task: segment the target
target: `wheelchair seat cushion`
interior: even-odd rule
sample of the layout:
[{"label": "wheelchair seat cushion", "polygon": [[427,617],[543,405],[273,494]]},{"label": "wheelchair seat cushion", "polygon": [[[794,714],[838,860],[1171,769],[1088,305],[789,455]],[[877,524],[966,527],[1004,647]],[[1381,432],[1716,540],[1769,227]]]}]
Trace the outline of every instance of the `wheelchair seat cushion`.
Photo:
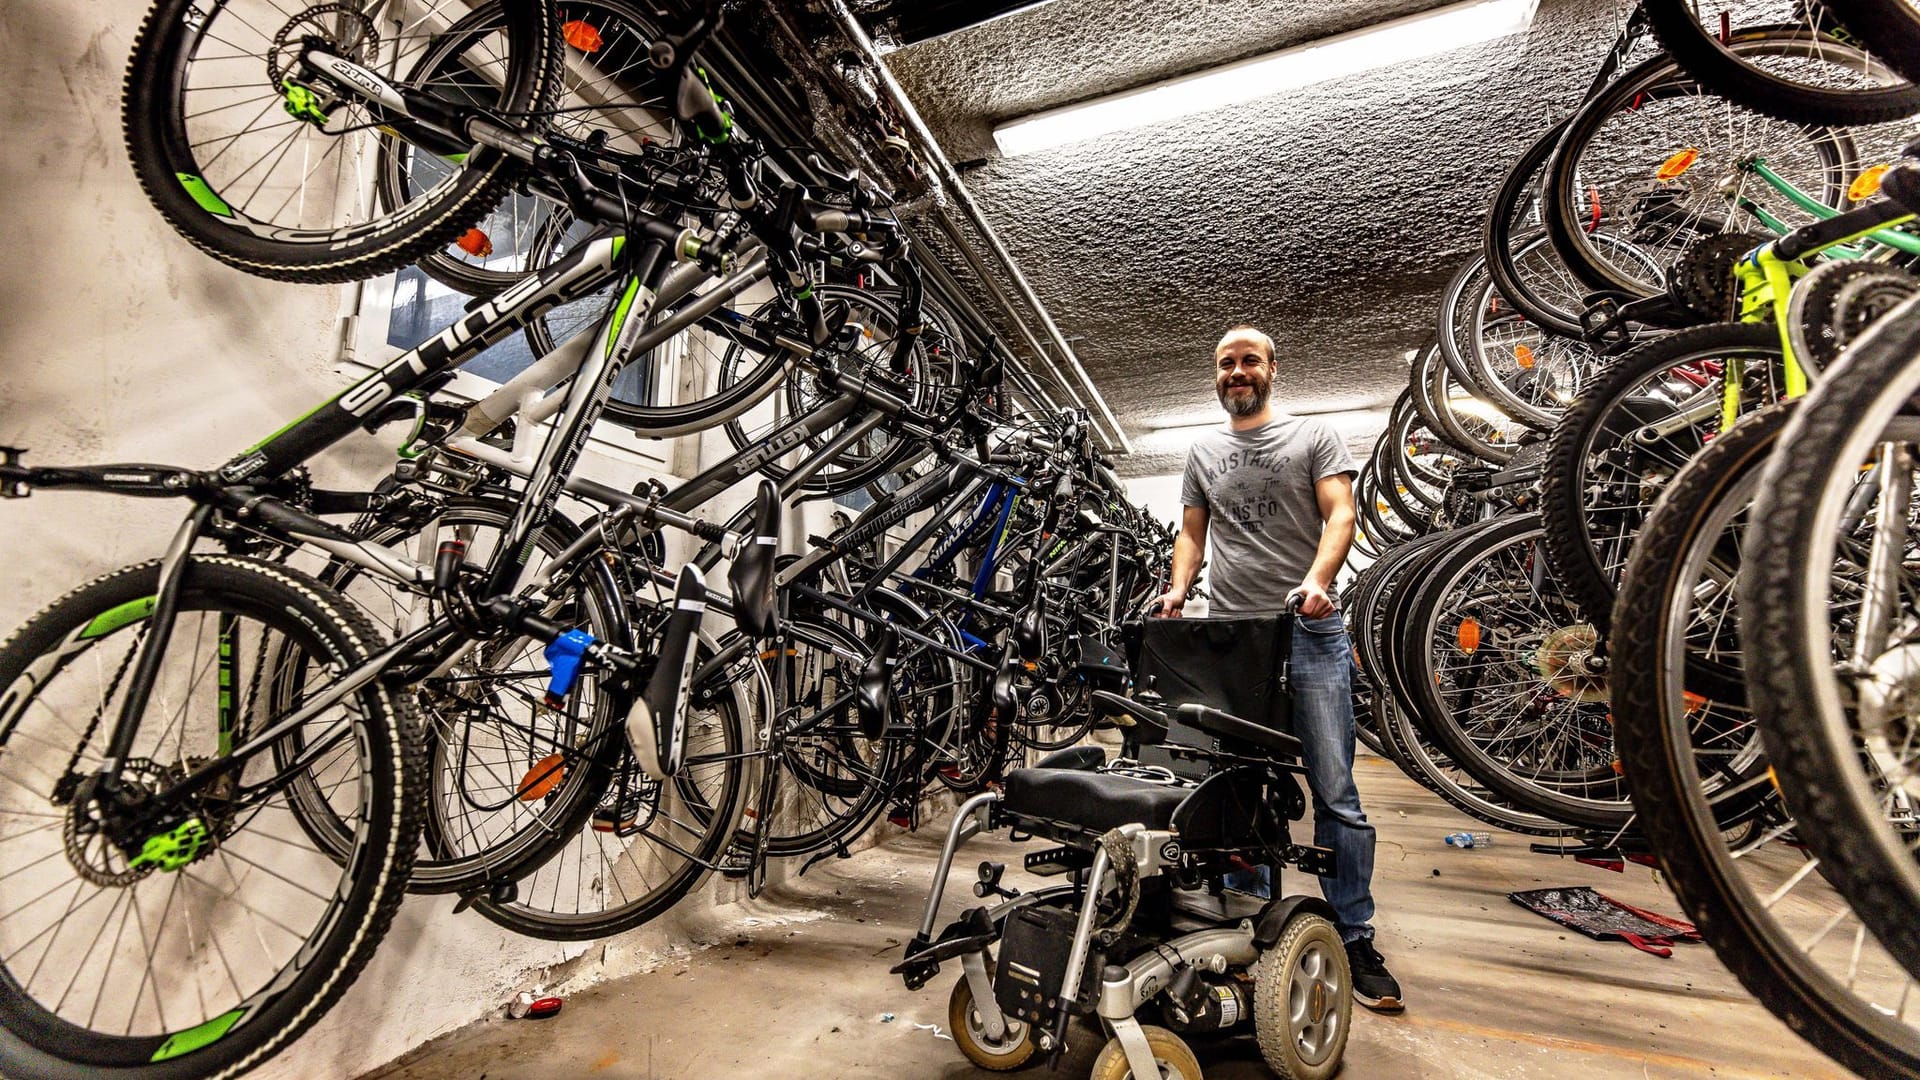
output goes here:
[{"label": "wheelchair seat cushion", "polygon": [[1069,823],[1101,833],[1132,821],[1153,829],[1168,829],[1176,809],[1194,790],[1190,788],[1165,785],[1133,777],[1067,769],[1022,768],[1009,773],[1005,779],[1003,809],[1012,814]]}]

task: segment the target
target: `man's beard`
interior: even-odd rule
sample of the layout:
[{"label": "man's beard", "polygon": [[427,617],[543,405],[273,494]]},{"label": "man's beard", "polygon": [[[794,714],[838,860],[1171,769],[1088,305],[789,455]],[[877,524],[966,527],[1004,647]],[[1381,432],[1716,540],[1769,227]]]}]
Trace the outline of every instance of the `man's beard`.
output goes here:
[{"label": "man's beard", "polygon": [[[1240,384],[1230,385],[1222,383],[1217,385],[1217,395],[1221,404],[1231,416],[1244,418],[1259,413],[1267,404],[1271,388],[1270,383],[1255,382],[1250,386]],[[1231,390],[1242,388],[1252,390],[1250,395],[1237,398],[1232,395]]]}]

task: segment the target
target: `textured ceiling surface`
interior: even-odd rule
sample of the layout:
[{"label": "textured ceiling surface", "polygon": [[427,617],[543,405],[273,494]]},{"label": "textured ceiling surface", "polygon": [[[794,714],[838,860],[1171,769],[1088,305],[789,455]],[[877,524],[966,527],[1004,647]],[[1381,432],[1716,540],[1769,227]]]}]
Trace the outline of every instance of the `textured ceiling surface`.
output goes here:
[{"label": "textured ceiling surface", "polygon": [[[1439,290],[1477,243],[1482,215],[1506,170],[1540,131],[1573,108],[1616,34],[1625,8],[1591,0],[1543,0],[1531,30],[1504,40],[1021,157],[1000,159],[990,137],[993,124],[1438,6],[1430,0],[1154,0],[1055,0],[1040,7],[894,52],[887,60],[975,195],[1137,444],[1128,473],[1158,473],[1178,468],[1185,439],[1157,427],[1218,413],[1210,378],[1211,348],[1226,326],[1245,321],[1263,327],[1279,342],[1275,401],[1301,412],[1350,409],[1387,403],[1405,384],[1406,355],[1429,337]],[[1377,429],[1376,423],[1342,424],[1357,440]]]}]

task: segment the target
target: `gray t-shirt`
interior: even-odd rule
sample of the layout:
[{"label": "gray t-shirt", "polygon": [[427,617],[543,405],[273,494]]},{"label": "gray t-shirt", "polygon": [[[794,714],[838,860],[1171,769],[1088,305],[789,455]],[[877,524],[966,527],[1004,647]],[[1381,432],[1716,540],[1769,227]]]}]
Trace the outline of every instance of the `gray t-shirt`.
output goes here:
[{"label": "gray t-shirt", "polygon": [[1323,528],[1314,485],[1322,478],[1358,470],[1344,443],[1325,422],[1312,418],[1277,414],[1271,423],[1239,433],[1225,426],[1200,434],[1189,450],[1182,490],[1182,505],[1208,508],[1211,549],[1209,579],[1210,613],[1241,614],[1284,610],[1286,595],[1299,585],[1313,565]]}]

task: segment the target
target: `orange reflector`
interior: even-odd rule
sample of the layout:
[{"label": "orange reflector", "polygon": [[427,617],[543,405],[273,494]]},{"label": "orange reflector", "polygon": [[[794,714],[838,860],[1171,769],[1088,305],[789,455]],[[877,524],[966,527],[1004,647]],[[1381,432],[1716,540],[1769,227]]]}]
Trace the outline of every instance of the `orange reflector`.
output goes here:
[{"label": "orange reflector", "polygon": [[1460,624],[1456,630],[1456,642],[1461,650],[1470,655],[1480,647],[1481,641],[1481,627],[1477,620],[1471,617],[1466,617]]},{"label": "orange reflector", "polygon": [[477,228],[471,228],[457,239],[456,246],[469,255],[482,258],[490,256],[494,249],[490,239],[487,234]]},{"label": "orange reflector", "polygon": [[1611,763],[1613,772],[1617,775],[1624,776],[1625,772],[1624,766],[1622,761],[1618,759],[1614,759]]},{"label": "orange reflector", "polygon": [[1692,714],[1707,704],[1707,700],[1704,696],[1691,692],[1683,691],[1683,709],[1686,714]]},{"label": "orange reflector", "polygon": [[598,51],[603,46],[603,37],[597,29],[583,20],[572,20],[563,24],[562,30],[563,38],[567,44],[584,53],[590,54]]},{"label": "orange reflector", "polygon": [[1656,179],[1663,181],[1671,181],[1682,175],[1695,164],[1699,156],[1699,149],[1690,147],[1675,153],[1665,160],[1656,172]]},{"label": "orange reflector", "polygon": [[1859,174],[1851,183],[1847,192],[1849,200],[1857,202],[1871,197],[1879,192],[1883,178],[1890,168],[1890,164],[1881,164],[1870,167]]},{"label": "orange reflector", "polygon": [[518,787],[517,796],[522,802],[530,802],[546,797],[561,783],[565,775],[565,768],[561,754],[552,754],[543,758],[530,768]]},{"label": "orange reflector", "polygon": [[1529,346],[1522,344],[1515,347],[1516,363],[1521,370],[1532,370],[1536,362],[1533,350]]}]

